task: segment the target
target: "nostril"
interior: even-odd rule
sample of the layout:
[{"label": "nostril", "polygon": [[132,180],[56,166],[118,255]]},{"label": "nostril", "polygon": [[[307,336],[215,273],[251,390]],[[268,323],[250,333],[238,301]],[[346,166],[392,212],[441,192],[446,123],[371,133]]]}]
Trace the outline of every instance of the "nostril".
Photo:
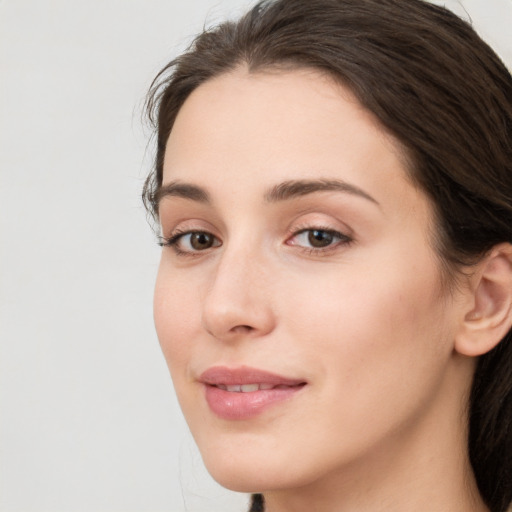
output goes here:
[{"label": "nostril", "polygon": [[254,327],[253,327],[249,325],[238,325],[232,328],[233,333],[234,332],[249,332],[254,330]]},{"label": "nostril", "polygon": [[251,335],[257,329],[249,325],[243,324],[238,324],[229,329],[226,333],[227,339],[234,337],[239,338],[237,337],[242,337]]}]

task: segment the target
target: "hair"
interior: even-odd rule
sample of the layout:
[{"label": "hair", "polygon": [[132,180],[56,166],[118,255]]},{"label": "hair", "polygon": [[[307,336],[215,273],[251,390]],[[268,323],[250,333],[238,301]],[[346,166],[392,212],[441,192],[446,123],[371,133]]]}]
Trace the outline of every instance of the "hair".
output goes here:
[{"label": "hair", "polygon": [[[149,212],[158,218],[158,190],[161,185],[166,144],[178,112],[192,91],[206,81],[245,65],[251,73],[273,69],[312,68],[323,72],[350,89],[364,107],[375,115],[383,128],[397,139],[403,147],[410,177],[431,199],[435,213],[435,248],[449,281],[453,282],[464,267],[476,263],[496,244],[512,241],[512,77],[497,55],[477,34],[470,25],[448,10],[420,0],[267,0],[259,3],[237,22],[226,22],[200,34],[186,52],[168,64],[154,80],[147,99],[147,113],[158,137],[154,167],[144,184],[143,199]],[[496,348],[479,358],[469,401],[469,456],[481,495],[492,512],[504,512],[512,500],[512,335],[510,331]],[[252,511],[263,510],[263,496],[253,495]]]}]

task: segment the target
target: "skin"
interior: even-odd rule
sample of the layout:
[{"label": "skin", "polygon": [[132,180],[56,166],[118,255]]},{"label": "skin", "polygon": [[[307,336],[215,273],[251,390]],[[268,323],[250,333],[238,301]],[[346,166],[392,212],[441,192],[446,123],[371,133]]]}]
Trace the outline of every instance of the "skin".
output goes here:
[{"label": "skin", "polygon": [[[184,413],[210,474],[222,485],[240,492],[264,492],[268,511],[484,511],[466,455],[466,406],[475,360],[457,351],[455,341],[475,300],[471,287],[462,285],[449,292],[442,285],[439,258],[432,247],[433,209],[425,194],[409,180],[400,146],[346,90],[314,70],[251,73],[244,68],[208,81],[193,92],[180,111],[167,144],[163,184],[186,183],[202,188],[211,200],[176,192],[161,199],[160,216],[163,239],[182,233],[173,245],[163,246],[154,302],[157,333]],[[198,375],[216,365],[235,367],[246,365],[308,382],[301,392],[249,420],[235,421],[218,418],[208,407]],[[338,180],[350,185],[351,190],[325,190],[269,202],[269,190],[289,180]],[[308,236],[314,228],[338,233],[327,246],[313,251]],[[190,230],[212,234],[213,246],[198,250],[191,246]]]}]

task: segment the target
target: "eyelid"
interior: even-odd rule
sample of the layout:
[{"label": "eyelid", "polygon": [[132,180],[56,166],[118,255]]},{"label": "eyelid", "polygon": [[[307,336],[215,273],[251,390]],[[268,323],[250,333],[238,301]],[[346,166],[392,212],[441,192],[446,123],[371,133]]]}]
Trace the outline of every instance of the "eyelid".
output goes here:
[{"label": "eyelid", "polygon": [[[159,245],[163,247],[170,247],[179,255],[194,256],[198,256],[208,252],[212,249],[216,248],[222,245],[222,241],[215,235],[209,231],[202,229],[177,229],[173,231],[169,237],[159,237]],[[187,236],[193,235],[195,234],[206,234],[213,237],[214,241],[212,246],[201,250],[197,249],[184,249],[179,246],[180,241]]]},{"label": "eyelid", "polygon": [[330,216],[314,214],[316,215],[306,215],[299,219],[291,223],[287,229],[287,238],[291,237],[305,231],[316,230],[321,230],[340,234],[341,236],[353,239],[354,237],[354,231],[347,225],[338,220],[334,219]]},{"label": "eyelid", "polygon": [[[319,226],[315,226],[303,229],[296,231],[287,239],[288,241],[304,233],[315,231],[325,232],[335,237],[340,239],[340,241],[344,242],[348,242],[354,240],[350,236],[343,233],[337,230],[330,228],[326,228]],[[294,243],[290,245],[295,245]]]},{"label": "eyelid", "polygon": [[211,234],[219,239],[218,231],[211,223],[200,217],[193,216],[189,217],[188,216],[183,218],[168,218],[160,224],[160,235],[158,235],[159,242],[166,242],[177,236],[195,232],[202,232]]},{"label": "eyelid", "polygon": [[[327,256],[333,252],[338,251],[354,242],[353,232],[348,226],[340,227],[340,222],[321,219],[315,216],[317,218],[303,219],[298,223],[292,224],[288,230],[288,234],[285,243],[290,246],[298,249],[305,253],[320,256]],[[304,245],[294,242],[294,239],[305,233],[314,231],[321,231],[329,234],[338,239],[327,246],[319,247]]]}]

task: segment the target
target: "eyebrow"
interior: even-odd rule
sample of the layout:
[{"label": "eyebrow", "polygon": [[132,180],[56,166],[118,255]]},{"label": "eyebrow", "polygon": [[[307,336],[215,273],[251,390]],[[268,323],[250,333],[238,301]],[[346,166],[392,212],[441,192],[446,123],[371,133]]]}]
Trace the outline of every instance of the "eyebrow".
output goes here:
[{"label": "eyebrow", "polygon": [[274,202],[283,201],[311,194],[317,192],[330,191],[347,193],[353,195],[361,197],[374,203],[380,205],[377,200],[363,190],[356,186],[341,180],[322,179],[320,180],[291,180],[283,182],[271,188],[265,195],[265,200],[269,202]]},{"label": "eyebrow", "polygon": [[[289,200],[295,198],[304,196],[318,192],[330,191],[346,193],[360,197],[379,205],[378,201],[363,190],[356,186],[341,180],[323,179],[318,180],[289,180],[278,184],[269,189],[264,195],[265,200],[272,203]],[[210,196],[206,189],[193,184],[176,181],[159,187],[154,196],[156,204],[159,204],[162,199],[166,197],[172,196],[207,204],[211,202]]]},{"label": "eyebrow", "polygon": [[165,185],[161,185],[156,191],[154,195],[154,203],[159,204],[163,198],[172,196],[199,202],[204,203],[210,203],[210,197],[207,191],[201,187],[192,184],[175,181]]}]

